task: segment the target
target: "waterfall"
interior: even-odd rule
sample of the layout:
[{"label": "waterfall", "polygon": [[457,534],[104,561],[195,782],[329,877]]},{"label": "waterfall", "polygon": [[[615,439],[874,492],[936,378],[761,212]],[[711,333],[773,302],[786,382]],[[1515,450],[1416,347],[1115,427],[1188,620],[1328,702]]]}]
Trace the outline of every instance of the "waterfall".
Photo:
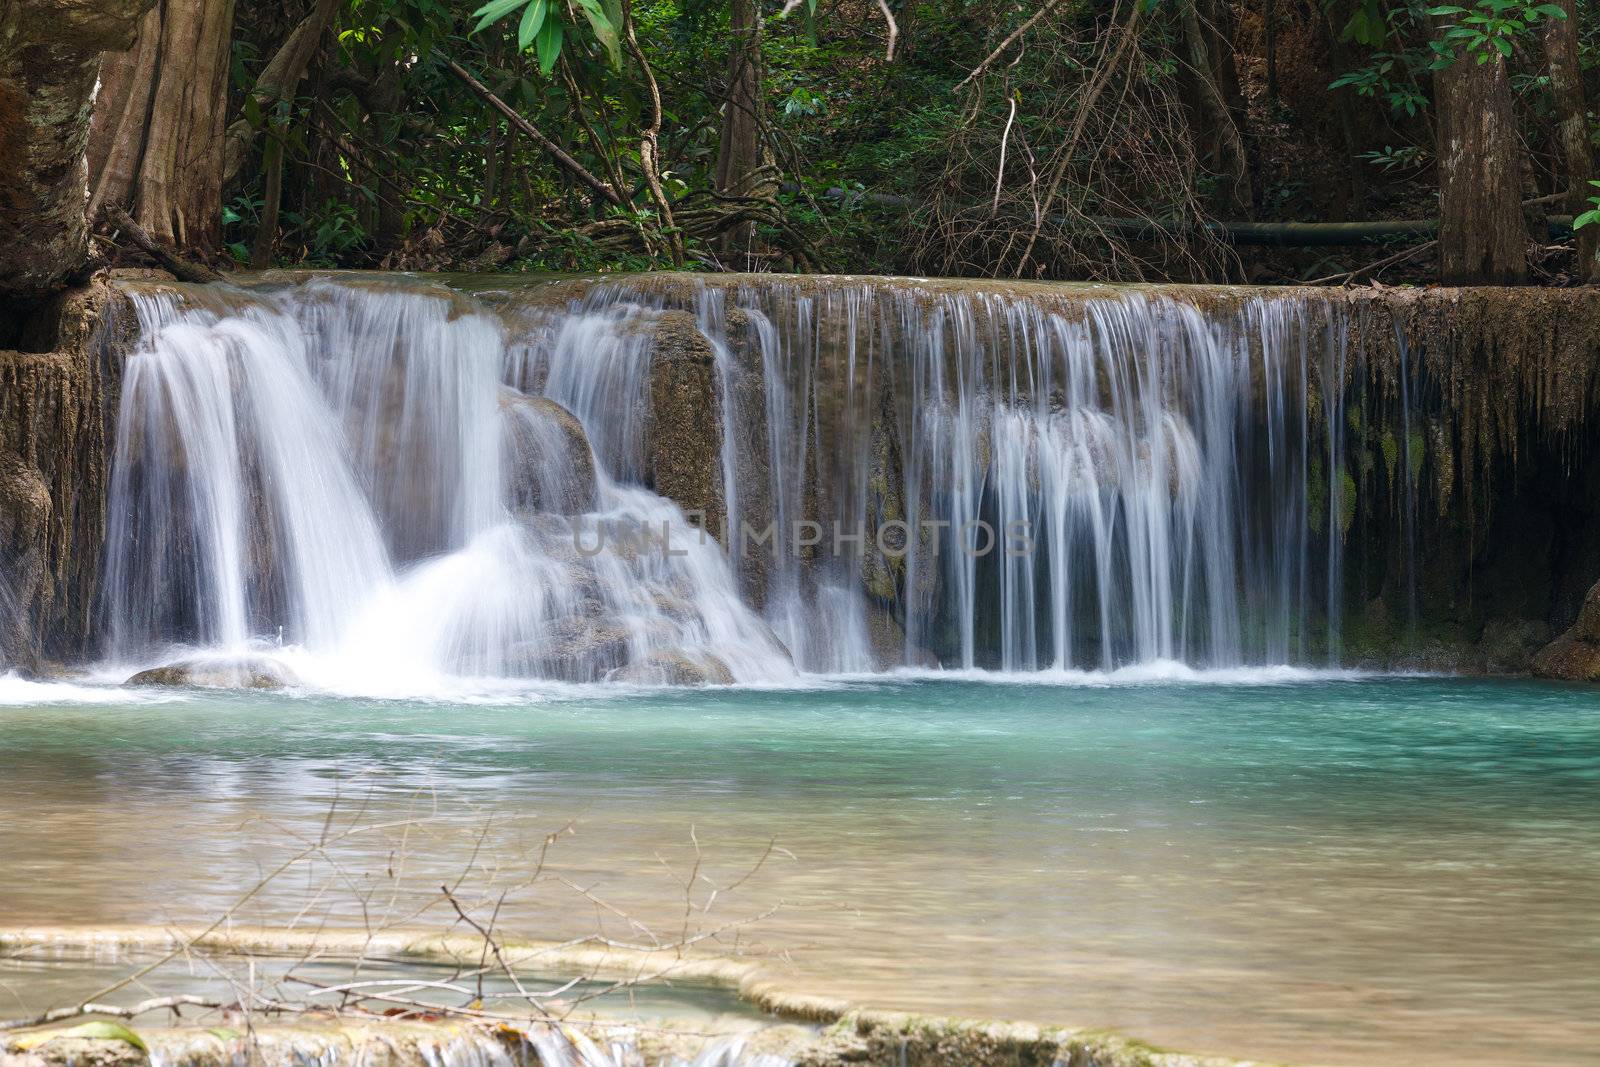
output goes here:
[{"label": "waterfall", "polygon": [[[224,301],[169,291],[135,294],[143,341],[128,363],[121,406],[110,512],[105,631],[112,661],[137,662],[172,656],[172,645],[231,654],[277,649],[309,680],[338,689],[412,694],[449,677],[533,678],[592,683],[620,673],[631,681],[776,681],[794,674],[782,646],[741,602],[721,550],[687,537],[688,521],[671,501],[614,477],[634,471],[612,402],[625,394],[608,381],[571,383],[560,360],[584,363],[583,372],[603,380],[610,364],[564,328],[551,340],[547,392],[572,402],[577,420],[547,394],[526,395],[512,383],[523,356],[500,317],[439,286],[315,281],[299,286],[228,294]],[[584,546],[644,537],[675,533],[670,551],[586,552]]]},{"label": "waterfall", "polygon": [[836,674],[916,667],[1072,672],[1176,661],[1196,667],[1319,662],[1334,656],[1347,482],[1341,467],[1342,394],[1344,335],[1327,306],[1280,293],[1214,298],[1214,292],[849,279],[655,278],[515,285],[468,294],[424,280],[326,276],[216,291],[177,286],[131,288],[142,340],[127,362],[116,440],[101,629],[108,661],[144,664],[193,650],[280,656],[315,686],[408,694],[453,679],[794,684],[797,673]]}]

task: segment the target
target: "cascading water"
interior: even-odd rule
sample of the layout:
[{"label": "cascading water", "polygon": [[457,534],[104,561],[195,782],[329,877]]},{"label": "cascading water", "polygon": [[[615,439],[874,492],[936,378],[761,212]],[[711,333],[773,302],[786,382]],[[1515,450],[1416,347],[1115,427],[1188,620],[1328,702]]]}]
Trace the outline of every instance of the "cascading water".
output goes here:
[{"label": "cascading water", "polygon": [[[120,663],[151,659],[174,643],[233,654],[275,643],[313,684],[412,693],[450,675],[597,681],[622,668],[635,681],[783,679],[794,672],[785,653],[741,602],[717,546],[682,537],[688,522],[669,500],[609,477],[609,460],[629,471],[626,454],[591,456],[582,433],[612,446],[603,430],[614,420],[602,404],[579,412],[590,421],[555,449],[572,417],[501,382],[519,360],[498,317],[439,287],[314,283],[283,290],[257,291],[198,306],[164,292],[135,296],[144,342],[128,364],[120,418],[108,548],[107,653]],[[673,527],[680,532],[670,551],[590,552],[604,523],[616,542]],[[569,484],[587,467],[589,486],[580,492]]]},{"label": "cascading water", "polygon": [[[1307,302],[1265,294],[1219,306],[1139,290],[1012,288],[850,280],[655,279],[523,286],[469,295],[415,280],[319,279],[209,294],[183,288],[135,291],[143,342],[127,366],[117,442],[104,603],[106,654],[117,663],[148,662],[178,646],[234,652],[274,645],[313,685],[412,692],[449,677],[790,683],[797,672],[862,672],[904,665],[1067,671],[1178,661],[1199,667],[1309,662],[1335,652],[1342,510],[1339,389],[1314,389],[1343,375],[1339,321]],[[657,386],[659,329],[685,312],[706,351],[708,389],[687,414],[668,410]],[[651,488],[671,466],[701,470],[714,491],[706,501],[669,500]],[[666,454],[650,427],[713,425],[702,455]],[[695,534],[684,508],[721,511],[715,539]]]}]

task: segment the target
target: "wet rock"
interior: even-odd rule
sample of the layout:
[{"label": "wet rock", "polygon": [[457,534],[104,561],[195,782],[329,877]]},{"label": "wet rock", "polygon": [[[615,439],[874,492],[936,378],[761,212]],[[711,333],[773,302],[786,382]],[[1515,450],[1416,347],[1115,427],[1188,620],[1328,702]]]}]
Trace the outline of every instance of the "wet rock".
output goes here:
[{"label": "wet rock", "polygon": [[732,672],[724,662],[715,656],[708,655],[694,660],[683,652],[659,650],[612,673],[608,680],[627,683],[649,685],[697,686],[733,684]]},{"label": "wet rock", "polygon": [[866,493],[868,546],[863,558],[862,571],[863,586],[869,595],[880,601],[892,601],[903,592],[907,560],[915,547],[912,542],[914,535],[907,517],[903,482],[904,472],[894,421],[893,394],[887,382],[879,388],[881,396],[879,410],[873,420],[870,439],[871,457]]},{"label": "wet rock", "polygon": [[7,1049],[0,1045],[0,1067],[147,1067],[151,1059],[146,1051],[123,1040],[72,1036],[59,1036],[25,1051]]},{"label": "wet rock", "polygon": [[557,619],[548,625],[538,646],[529,650],[536,675],[562,681],[577,682],[597,681],[628,660],[631,646],[631,633],[618,619],[593,614],[586,603],[582,612]]},{"label": "wet rock", "polygon": [[1534,658],[1550,639],[1550,627],[1541,621],[1524,619],[1493,620],[1486,624],[1477,648],[1477,669],[1490,674],[1513,674],[1527,671]]},{"label": "wet rock", "polygon": [[127,680],[125,684],[145,686],[268,689],[278,689],[299,684],[299,679],[286,665],[268,657],[249,656],[223,659],[196,659],[184,660],[139,672]]},{"label": "wet rock", "polygon": [[691,513],[703,514],[702,525],[720,539],[726,516],[723,492],[721,390],[714,349],[689,312],[669,311],[662,313],[653,328],[647,417],[643,439],[646,443],[646,472],[650,487]]},{"label": "wet rock", "polygon": [[1577,620],[1572,627],[1541,650],[1533,660],[1532,671],[1538,677],[1578,681],[1600,681],[1600,582],[1596,582],[1587,594]]},{"label": "wet rock", "polygon": [[46,532],[52,497],[41,473],[14,454],[0,452],[0,665],[34,666],[39,652],[30,627],[39,600],[46,594],[45,583]]},{"label": "wet rock", "polygon": [[100,280],[63,292],[24,315],[0,315],[0,437],[0,569],[5,572],[11,606],[0,618],[0,657],[14,666],[36,664],[42,656],[72,660],[81,658],[90,642],[94,603],[102,565],[114,414],[122,364],[134,341],[135,318],[123,295]]},{"label": "wet rock", "polygon": [[868,640],[872,651],[875,670],[884,671],[904,666],[935,668],[940,666],[939,659],[925,649],[907,645],[905,632],[899,620],[881,605],[869,604],[866,611]]},{"label": "wet rock", "polygon": [[598,501],[594,456],[581,422],[568,410],[547,397],[525,395],[509,389],[502,391],[500,404],[503,418],[502,452],[508,504],[513,508],[570,515],[593,511]]},{"label": "wet rock", "polygon": [[[730,527],[723,541],[731,556],[745,601],[758,610],[765,606],[770,577],[775,568],[776,541],[757,544],[757,538],[775,519],[772,478],[771,441],[768,422],[768,388],[761,331],[743,309],[729,307],[724,311],[724,330],[731,354],[731,405],[735,424],[724,428],[724,435],[732,435],[737,514],[729,516]],[[745,537],[739,523],[748,524],[753,535]]]}]

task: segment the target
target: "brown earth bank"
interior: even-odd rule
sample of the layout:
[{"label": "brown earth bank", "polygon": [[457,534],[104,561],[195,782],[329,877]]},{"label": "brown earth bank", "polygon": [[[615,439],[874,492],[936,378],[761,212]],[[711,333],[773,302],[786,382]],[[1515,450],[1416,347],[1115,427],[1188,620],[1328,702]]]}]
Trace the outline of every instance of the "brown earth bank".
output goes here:
[{"label": "brown earth bank", "polygon": [[[1337,656],[1350,666],[1592,678],[1600,629],[1579,619],[1586,594],[1600,576],[1600,542],[1588,534],[1599,495],[1600,303],[1588,290],[1524,288],[1342,289],[1146,286],[1136,290],[1192,305],[1209,317],[1237,316],[1252,299],[1263,296],[1302,303],[1308,344],[1333,338],[1343,356],[1327,369],[1312,366],[1305,383],[1312,422],[1336,412],[1339,456],[1326,471],[1315,458],[1312,478],[1337,478],[1336,507],[1311,517],[1343,545]],[[0,500],[6,628],[0,630],[0,655],[8,669],[36,670],[92,658],[118,385],[137,327],[119,287],[160,276],[141,271],[134,278],[101,276],[0,324]],[[668,309],[655,331],[648,411],[635,413],[649,428],[645,475],[657,490],[714,521],[721,514],[720,404],[708,343],[687,313],[699,289],[765,286],[801,293],[842,286],[893,286],[935,296],[950,291],[993,293],[1068,312],[1090,297],[1128,291],[1117,287],[978,281],[666,274],[604,279],[646,291]],[[890,519],[901,496],[894,434],[884,431],[872,437],[873,462],[883,468],[875,506]],[[894,630],[894,575],[889,565],[866,568],[867,593],[884,609],[884,630]],[[759,362],[738,353],[737,411],[759,407]],[[563,300],[602,283],[594,278],[543,282],[540,299]],[[449,280],[494,301],[494,290],[532,284],[506,278]],[[759,604],[763,571],[758,559],[741,568],[746,595]],[[884,390],[876,419],[891,420],[896,401]],[[827,471],[807,472],[824,493]],[[740,461],[758,467],[766,457],[751,454]]]}]

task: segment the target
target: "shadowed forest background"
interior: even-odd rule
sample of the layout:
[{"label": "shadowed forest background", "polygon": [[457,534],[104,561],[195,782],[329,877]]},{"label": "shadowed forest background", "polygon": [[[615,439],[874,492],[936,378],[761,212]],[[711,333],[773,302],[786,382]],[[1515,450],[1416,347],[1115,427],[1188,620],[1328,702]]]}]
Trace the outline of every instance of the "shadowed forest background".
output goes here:
[{"label": "shadowed forest background", "polygon": [[1125,280],[1583,282],[1596,273],[1595,227],[1582,226],[1598,187],[1591,102],[1600,91],[1594,4],[1484,0],[1465,7],[1371,0],[1046,0],[1041,4],[952,0],[795,0],[496,0],[482,7],[439,0],[58,0],[14,9],[6,37],[27,94],[29,53],[65,48],[69,26],[45,22],[49,6],[88,12],[90,44],[106,45],[86,137],[89,208],[97,262],[141,262],[128,234],[223,268],[294,265],[451,271],[721,269]]}]

